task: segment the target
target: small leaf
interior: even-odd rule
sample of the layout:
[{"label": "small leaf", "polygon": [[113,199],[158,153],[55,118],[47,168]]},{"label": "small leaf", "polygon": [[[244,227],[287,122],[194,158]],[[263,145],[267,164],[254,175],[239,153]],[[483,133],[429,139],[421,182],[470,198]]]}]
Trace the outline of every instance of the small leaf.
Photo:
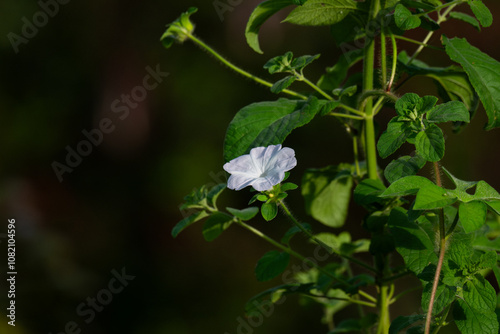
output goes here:
[{"label": "small leaf", "polygon": [[270,74],[280,73],[285,72],[287,72],[291,70],[291,65],[293,57],[293,53],[292,52],[288,52],[283,55],[274,57],[269,60],[263,67],[263,68],[268,70]]},{"label": "small leaf", "polygon": [[276,217],[278,212],[278,208],[276,202],[267,202],[261,205],[261,212],[262,216],[266,221],[270,221]]},{"label": "small leaf", "polygon": [[481,30],[481,26],[477,19],[467,14],[460,12],[451,12],[450,15],[451,18],[457,19],[470,24],[479,31]]},{"label": "small leaf", "polygon": [[262,281],[267,281],[272,279],[276,277],[282,273],[287,267],[291,256],[287,253],[274,250],[267,253],[259,260],[255,269],[257,280]]},{"label": "small leaf", "polygon": [[309,0],[302,5],[296,8],[291,12],[283,22],[287,22],[300,25],[311,26],[331,25],[342,21],[349,13],[357,10],[358,8],[356,2],[352,0]]},{"label": "small leaf", "polygon": [[298,185],[297,185],[293,183],[289,182],[287,183],[281,184],[281,191],[286,192],[284,191],[294,190],[298,188]]},{"label": "small leaf", "polygon": [[228,207],[227,206],[226,210],[236,217],[242,220],[243,221],[247,221],[253,218],[257,215],[259,211],[259,207],[251,207],[240,210]]},{"label": "small leaf", "polygon": [[398,4],[395,9],[394,16],[395,22],[399,29],[408,30],[416,28],[420,26],[421,22],[420,18],[418,16],[414,16],[412,12],[405,7],[404,5],[400,4]]},{"label": "small leaf", "polygon": [[310,291],[314,287],[315,283],[302,284],[296,283],[291,284],[286,284],[274,287],[265,291],[264,291],[253,297],[246,303],[245,308],[245,314],[249,316],[253,316],[262,315],[267,309],[271,308],[273,303],[275,303],[280,300],[282,296],[289,294],[296,293],[306,293]]},{"label": "small leaf", "polygon": [[425,165],[426,161],[418,154],[412,157],[410,156],[404,156],[392,161],[384,170],[384,175],[388,182],[392,183],[401,178],[414,175]]},{"label": "small leaf", "polygon": [[500,126],[500,86],[490,84],[494,82],[500,82],[500,63],[478,49],[472,46],[464,39],[455,38],[450,40],[445,36],[441,37],[447,53],[452,60],[461,64],[468,76],[473,86],[482,102],[488,116],[487,130]]},{"label": "small leaf", "polygon": [[469,4],[472,11],[483,27],[488,27],[492,25],[493,21],[493,17],[489,9],[484,4],[481,0],[469,0]]},{"label": "small leaf", "polygon": [[273,84],[274,85],[270,88],[271,92],[277,94],[288,88],[296,79],[296,77],[292,75],[290,76],[288,76],[280,80]]},{"label": "small leaf", "polygon": [[433,182],[426,178],[421,176],[408,176],[400,179],[391,184],[380,196],[383,197],[393,197],[410,195],[415,194],[421,189],[425,187],[431,186],[435,186]]},{"label": "small leaf", "polygon": [[209,217],[205,223],[203,227],[203,235],[206,241],[212,241],[215,239],[225,230],[231,225],[233,221],[233,217],[221,212],[216,212]]},{"label": "small leaf", "polygon": [[426,117],[428,121],[437,123],[453,121],[457,121],[469,123],[470,121],[470,115],[468,110],[462,102],[456,101],[452,101],[447,103],[441,104],[436,107],[429,112]]},{"label": "small leaf", "polygon": [[263,53],[260,47],[258,38],[258,34],[261,26],[273,15],[280,10],[290,5],[296,4],[296,1],[292,0],[269,0],[261,3],[257,6],[251,14],[247,23],[245,31],[245,35],[248,45],[256,52],[261,54]]},{"label": "small leaf", "polygon": [[307,55],[301,56],[293,60],[291,66],[292,69],[299,71],[303,70],[305,67],[320,57],[320,54],[318,54],[313,56]]},{"label": "small leaf", "polygon": [[377,149],[381,158],[385,158],[393,153],[404,143],[411,134],[411,130],[410,126],[408,122],[402,122],[397,120],[396,117],[389,122],[386,130],[380,137],[377,143]]},{"label": "small leaf", "polygon": [[414,209],[419,210],[430,210],[444,207],[452,204],[456,202],[457,198],[444,189],[438,186],[433,184],[434,185],[429,185],[420,189],[417,195],[414,207]]},{"label": "small leaf", "polygon": [[483,202],[477,201],[473,201],[466,203],[461,203],[459,207],[459,213],[460,221],[466,233],[474,232],[483,226],[486,220],[487,207]]},{"label": "small leaf", "polygon": [[415,145],[418,152],[422,157],[428,161],[436,162],[442,159],[444,155],[445,147],[445,143],[444,136],[441,129],[435,124],[431,124],[423,131],[419,132],[416,138]]},{"label": "small leaf", "polygon": [[196,222],[204,218],[209,216],[209,214],[205,211],[199,211],[183,219],[178,223],[176,224],[171,233],[174,238],[178,236],[179,233],[187,227]]}]

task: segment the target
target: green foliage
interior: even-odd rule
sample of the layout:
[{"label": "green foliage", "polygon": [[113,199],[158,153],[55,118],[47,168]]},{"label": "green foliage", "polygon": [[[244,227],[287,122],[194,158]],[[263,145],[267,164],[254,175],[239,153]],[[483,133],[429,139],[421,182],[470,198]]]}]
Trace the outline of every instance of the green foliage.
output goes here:
[{"label": "green foliage", "polygon": [[358,4],[352,0],[308,0],[303,5],[296,8],[290,13],[284,21],[295,24],[309,26],[314,26],[331,25],[341,21],[350,13],[359,9]]},{"label": "green foliage", "polygon": [[421,25],[421,21],[418,16],[414,16],[412,12],[403,5],[402,4],[398,4],[395,9],[394,16],[395,22],[399,29],[408,30],[416,28]]},{"label": "green foliage", "polygon": [[340,227],[344,225],[347,215],[351,191],[353,184],[353,179],[350,172],[351,166],[344,170],[341,165],[338,167],[332,166],[321,169],[310,169],[305,172],[302,183],[302,195],[304,196],[306,212],[314,218],[327,226],[334,227]]},{"label": "green foliage", "polygon": [[290,259],[290,254],[283,252],[279,252],[274,250],[267,253],[259,260],[255,269],[257,280],[261,281],[265,281],[270,280],[276,277],[282,273],[287,267],[289,263]]},{"label": "green foliage", "polygon": [[241,109],[235,116],[228,127],[224,144],[224,157],[227,162],[249,152],[251,148],[276,144],[281,144],[294,128],[300,127],[310,122],[321,109],[325,102],[320,102],[315,97],[311,97],[308,101],[302,101],[283,99],[271,102],[260,102],[251,104]]},{"label": "green foliage", "polygon": [[500,63],[471,45],[464,39],[457,38],[449,39],[444,35],[442,39],[448,55],[452,60],[460,63],[466,72],[484,107],[488,116],[488,123],[486,129],[491,129],[500,126],[499,107],[500,109],[500,88],[488,83],[500,81]]},{"label": "green foliage", "polygon": [[261,3],[255,8],[250,17],[246,25],[245,34],[248,45],[255,51],[262,54],[263,53],[260,47],[258,36],[260,28],[270,17],[282,9],[290,5],[296,4],[296,1],[292,0],[268,0]]},{"label": "green foliage", "polygon": [[175,42],[183,43],[194,31],[194,24],[190,20],[190,16],[195,13],[198,9],[194,7],[190,7],[186,12],[182,13],[180,17],[176,20],[167,26],[167,29],[160,39],[164,46],[164,47],[168,48]]},{"label": "green foliage", "polygon": [[[343,55],[315,81],[308,79],[303,70],[320,55],[306,55],[294,58],[291,51],[270,59],[263,67],[271,74],[284,74],[276,83],[270,83],[243,71],[226,61],[221,61],[237,72],[270,88],[273,93],[287,94],[294,98],[254,103],[239,110],[229,125],[224,142],[224,159],[228,161],[247,153],[254,147],[281,144],[292,131],[309,123],[316,117],[335,116],[346,129],[353,148],[354,163],[337,163],[334,167],[306,168],[300,185],[306,213],[323,225],[322,233],[313,233],[313,222],[303,223],[293,216],[284,201],[289,191],[299,188],[293,183],[280,183],[269,190],[254,194],[249,203],[261,202],[261,206],[240,209],[226,208],[228,213],[218,211],[216,200],[225,185],[219,185],[209,190],[203,187],[186,197],[182,210],[192,210],[172,230],[174,236],[195,222],[207,218],[202,232],[206,240],[212,241],[231,225],[240,225],[276,247],[259,260],[255,269],[257,280],[267,281],[280,276],[285,284],[267,290],[251,299],[245,307],[247,315],[261,314],[263,309],[281,301],[285,295],[299,292],[305,303],[319,303],[323,309],[325,322],[331,324],[328,334],[353,332],[402,333],[437,333],[451,322],[455,323],[461,333],[499,333],[496,291],[484,277],[491,269],[500,282],[500,270],[497,263],[500,246],[500,214],[500,194],[485,181],[462,181],[438,164],[445,155],[445,136],[440,126],[451,122],[455,131],[470,123],[481,100],[488,117],[487,129],[499,128],[500,92],[500,63],[469,44],[465,39],[441,37],[446,53],[455,65],[434,68],[418,59],[420,52],[430,47],[428,37],[410,57],[395,40],[410,30],[418,28],[430,31],[429,37],[450,19],[464,22],[479,30],[492,24],[492,14],[481,0],[450,1],[430,0],[270,0],[260,3],[250,16],[245,33],[248,44],[258,53],[262,53],[258,40],[259,27],[270,17],[285,7],[296,5],[283,22],[309,26],[328,26]],[[398,278],[407,274],[415,275],[421,282],[421,308],[430,315],[417,314],[397,317],[390,325],[388,306],[406,294],[394,295],[394,285]],[[279,206],[293,224],[276,241],[248,222],[259,215],[270,222],[278,215]],[[348,231],[333,233],[327,229],[345,227],[353,197],[356,210],[366,210],[362,226],[371,238],[354,240]],[[415,93],[400,94],[399,89],[407,80],[418,76],[428,78],[436,85],[439,96],[420,96]],[[194,27],[189,20],[190,10],[169,26],[165,39],[168,45],[191,34]],[[378,314],[361,312],[357,319],[333,319],[339,311],[353,303],[377,309]],[[383,172],[387,184],[382,179],[375,153],[385,159],[397,152],[405,143],[414,146],[414,152],[389,161]],[[455,186],[447,189],[439,177],[434,181],[418,174],[427,162],[432,163],[436,173],[442,170]],[[377,129],[373,120],[384,107],[395,109],[395,113],[376,142]],[[315,245],[314,258],[301,255],[294,246],[305,238]],[[312,90],[298,93],[290,90],[295,81],[304,81]],[[393,267],[390,259],[396,251],[403,258],[404,267]],[[467,4],[475,17],[455,10]],[[292,256],[302,262],[287,271]],[[363,252],[374,259],[368,262],[356,257]],[[359,47],[361,38],[365,39],[361,50],[346,44],[354,41]],[[358,273],[355,264],[367,272]],[[377,296],[373,297],[365,291],[375,291]]]}]

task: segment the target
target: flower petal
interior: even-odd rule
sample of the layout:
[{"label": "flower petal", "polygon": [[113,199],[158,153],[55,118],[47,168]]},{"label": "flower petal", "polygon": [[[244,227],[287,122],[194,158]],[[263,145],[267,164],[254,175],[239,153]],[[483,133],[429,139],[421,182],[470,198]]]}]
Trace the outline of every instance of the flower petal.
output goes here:
[{"label": "flower petal", "polygon": [[236,158],[232,160],[225,164],[224,163],[223,169],[229,173],[233,174],[238,173],[248,174],[250,176],[256,177],[260,176],[261,172],[255,169],[255,166],[250,155],[247,154]]},{"label": "flower petal", "polygon": [[252,185],[253,182],[255,182],[256,178],[248,177],[247,175],[239,174],[233,174],[229,177],[228,181],[227,186],[230,189],[237,190],[237,191],[242,189],[248,186]]},{"label": "flower petal", "polygon": [[295,157],[295,153],[293,149],[285,147],[278,152],[277,153],[273,162],[274,164],[273,169],[279,169],[279,170],[284,172],[288,171],[292,169],[297,165],[297,161]]},{"label": "flower petal", "polygon": [[272,172],[268,174],[265,177],[261,177],[256,179],[251,183],[252,187],[258,191],[263,191],[272,189],[274,185],[276,185],[283,181],[283,180],[285,176],[285,172],[281,171],[276,171],[278,172]]},{"label": "flower petal", "polygon": [[250,151],[250,155],[252,158],[256,167],[260,172],[261,174],[265,173],[269,162],[273,160],[274,156],[278,153],[281,148],[281,144],[276,145],[272,145],[265,147],[258,147],[254,148]]}]

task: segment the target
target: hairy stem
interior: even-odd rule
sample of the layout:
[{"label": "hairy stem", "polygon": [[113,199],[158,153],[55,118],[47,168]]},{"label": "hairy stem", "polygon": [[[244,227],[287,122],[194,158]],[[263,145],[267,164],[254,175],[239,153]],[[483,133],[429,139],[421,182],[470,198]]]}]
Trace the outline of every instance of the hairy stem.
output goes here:
[{"label": "hairy stem", "polygon": [[[445,228],[444,209],[440,209],[439,214],[440,248],[438,261],[432,287],[428,310],[426,318],[425,329],[424,334],[430,334],[430,329],[432,321],[432,313],[440,276],[443,263],[446,250],[446,233]],[[436,180],[436,184],[441,187],[442,185],[440,172],[438,163],[434,161],[434,172]]]}]

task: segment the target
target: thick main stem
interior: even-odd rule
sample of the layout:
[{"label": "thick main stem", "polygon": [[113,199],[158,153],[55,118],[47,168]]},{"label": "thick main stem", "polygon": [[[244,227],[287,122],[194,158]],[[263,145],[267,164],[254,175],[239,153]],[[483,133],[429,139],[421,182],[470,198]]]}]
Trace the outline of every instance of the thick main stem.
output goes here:
[{"label": "thick main stem", "polygon": [[[368,171],[368,177],[371,179],[378,179],[377,166],[377,160],[375,138],[375,132],[373,116],[374,116],[372,98],[369,98],[366,102],[364,109],[365,117],[365,133],[366,143],[365,147]],[[372,36],[368,36],[365,43],[364,53],[363,76],[363,92],[372,91],[374,86],[375,47],[375,43]],[[370,15],[370,21],[375,21],[380,9],[380,0],[374,0],[371,2]]]}]

